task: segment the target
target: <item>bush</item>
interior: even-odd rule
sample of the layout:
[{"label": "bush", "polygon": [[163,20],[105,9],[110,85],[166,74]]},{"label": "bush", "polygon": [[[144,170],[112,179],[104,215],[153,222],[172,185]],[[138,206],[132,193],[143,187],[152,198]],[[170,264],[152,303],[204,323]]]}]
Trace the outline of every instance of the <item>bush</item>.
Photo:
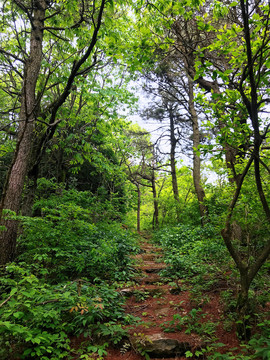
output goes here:
[{"label": "bush", "polygon": [[91,280],[100,279],[120,280],[128,277],[130,253],[137,251],[137,243],[135,237],[130,232],[122,230],[118,224],[93,224],[91,221],[91,209],[84,208],[87,204],[85,197],[77,199],[81,206],[74,202],[73,195],[67,192],[64,199],[53,196],[43,202],[43,206],[39,205],[41,211],[42,217],[21,217],[23,232],[18,241],[18,253],[17,260],[31,265],[32,271],[42,271],[47,270],[47,279],[55,283],[62,281],[75,279],[76,277],[83,276]]},{"label": "bush", "polygon": [[49,285],[39,279],[24,267],[13,264],[9,264],[0,280],[1,289],[0,326],[0,357],[4,360],[11,359],[11,353],[14,358],[27,359],[37,359],[45,360],[49,359],[56,360],[64,358],[71,352],[69,336],[78,335],[82,333],[86,336],[91,336],[103,329],[106,323],[111,322],[114,326],[114,331],[118,331],[117,339],[125,333],[115,323],[120,321],[125,323],[126,319],[122,306],[124,301],[117,291],[106,284],[92,285],[87,280],[83,280],[53,285]]},{"label": "bush", "polygon": [[211,267],[214,272],[218,270],[216,264],[217,260],[220,266],[222,262],[219,259],[224,259],[224,262],[228,261],[229,257],[227,250],[220,235],[216,233],[215,228],[210,224],[208,224],[204,227],[192,227],[188,225],[180,225],[173,227],[162,229],[155,234],[155,238],[165,250],[165,262],[169,265],[164,274],[168,276],[173,275],[180,277],[188,275],[200,274],[201,275],[211,273]]}]

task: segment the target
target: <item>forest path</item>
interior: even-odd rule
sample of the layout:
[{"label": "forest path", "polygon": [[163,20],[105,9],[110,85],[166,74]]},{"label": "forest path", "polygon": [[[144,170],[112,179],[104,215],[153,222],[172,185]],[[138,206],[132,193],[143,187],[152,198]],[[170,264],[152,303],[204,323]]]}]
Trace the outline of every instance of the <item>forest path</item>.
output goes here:
[{"label": "forest path", "polygon": [[120,289],[121,294],[127,298],[125,308],[126,313],[142,318],[137,324],[129,327],[129,342],[124,345],[121,350],[111,350],[105,358],[107,360],[121,359],[126,360],[156,359],[179,360],[188,359],[184,354],[188,351],[194,352],[202,347],[202,339],[196,333],[186,334],[184,329],[179,323],[178,318],[186,315],[192,309],[189,292],[181,289],[181,282],[173,283],[160,276],[160,272],[167,266],[163,261],[162,250],[148,241],[141,242],[141,253],[135,256],[134,255],[135,263],[134,267],[137,274],[134,279],[135,285]]}]

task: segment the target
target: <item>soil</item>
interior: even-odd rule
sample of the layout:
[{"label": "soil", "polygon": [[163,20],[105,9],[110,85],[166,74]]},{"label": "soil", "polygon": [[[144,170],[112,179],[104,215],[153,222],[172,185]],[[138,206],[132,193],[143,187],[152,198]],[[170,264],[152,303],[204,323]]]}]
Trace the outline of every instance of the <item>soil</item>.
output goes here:
[{"label": "soil", "polygon": [[[177,285],[165,282],[158,272],[166,266],[162,261],[162,250],[145,241],[141,246],[142,252],[134,257],[136,261],[136,268],[139,274],[135,279],[136,285],[128,288],[120,289],[121,294],[127,298],[125,308],[126,313],[141,318],[143,322],[139,321],[137,325],[130,326],[128,330],[130,336],[131,344],[129,348],[116,349],[110,348],[104,360],[140,360],[145,359],[136,348],[135,343],[137,338],[143,343],[154,334],[158,334],[169,339],[173,339],[190,344],[191,353],[206,347],[207,337],[199,335],[192,331],[187,333],[187,327],[183,326],[174,332],[166,332],[166,328],[170,326],[169,322],[173,320],[174,315],[186,316],[191,310],[201,308],[201,313],[205,315],[199,319],[200,323],[210,321],[217,324],[215,331],[216,343],[224,343],[223,347],[219,348],[219,353],[225,353],[233,348],[239,348],[239,342],[236,336],[235,327],[225,331],[220,320],[223,313],[223,309],[218,290],[214,289],[207,293],[207,301],[192,299],[190,291],[186,290],[185,280],[178,281]],[[179,356],[175,355],[174,357],[166,357],[167,360],[183,360],[188,358],[184,356]],[[210,343],[214,343],[212,338]],[[154,360],[158,358],[150,358]]]}]

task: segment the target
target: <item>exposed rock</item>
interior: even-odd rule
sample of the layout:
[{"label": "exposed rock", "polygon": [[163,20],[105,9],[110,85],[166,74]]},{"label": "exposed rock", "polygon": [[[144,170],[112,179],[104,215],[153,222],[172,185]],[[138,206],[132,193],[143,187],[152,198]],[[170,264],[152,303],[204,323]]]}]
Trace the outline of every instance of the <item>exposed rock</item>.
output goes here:
[{"label": "exposed rock", "polygon": [[163,308],[162,308],[155,311],[155,315],[158,317],[168,316],[169,312],[170,314],[171,309],[167,307]]},{"label": "exposed rock", "polygon": [[186,342],[181,342],[175,339],[168,338],[161,334],[155,334],[146,336],[143,340],[137,337],[130,339],[134,347],[138,349],[138,352],[143,351],[148,353],[150,357],[162,358],[180,356],[184,355],[186,351],[190,350],[191,348],[190,344]]},{"label": "exposed rock", "polygon": [[131,297],[132,296],[134,292],[133,289],[129,288],[125,288],[120,290],[120,294],[127,297]]},{"label": "exposed rock", "polygon": [[151,296],[160,296],[166,293],[166,290],[159,288],[146,289],[143,287],[139,288],[124,288],[120,290],[120,294],[127,297],[131,297],[131,296],[136,294],[137,293],[142,293],[142,296],[144,293]]},{"label": "exposed rock", "polygon": [[150,285],[162,282],[160,278],[161,277],[153,276],[148,276],[150,277],[146,277],[144,280],[144,283],[148,285]]}]

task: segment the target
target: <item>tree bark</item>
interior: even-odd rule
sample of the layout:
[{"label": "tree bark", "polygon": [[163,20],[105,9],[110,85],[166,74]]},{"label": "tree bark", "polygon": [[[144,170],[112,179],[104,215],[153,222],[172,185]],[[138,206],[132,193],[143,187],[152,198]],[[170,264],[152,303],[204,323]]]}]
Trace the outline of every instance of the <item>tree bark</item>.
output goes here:
[{"label": "tree bark", "polygon": [[177,138],[176,140],[175,134],[174,117],[172,111],[173,111],[170,107],[169,111],[170,125],[170,163],[171,171],[172,185],[174,197],[176,204],[176,213],[178,223],[180,220],[180,206],[179,208],[180,201],[179,196],[178,185],[176,169],[176,162],[175,153],[177,142]]},{"label": "tree bark", "polygon": [[201,225],[204,226],[207,221],[208,215],[208,211],[207,207],[204,202],[205,202],[205,193],[203,188],[201,184],[201,161],[200,157],[197,152],[197,149],[200,144],[200,136],[198,120],[197,112],[194,105],[193,82],[193,80],[188,76],[189,96],[189,110],[192,122],[193,134],[193,181],[199,205],[199,209],[201,218]]},{"label": "tree bark", "polygon": [[237,324],[237,333],[240,339],[246,340],[246,341],[250,339],[251,331],[250,332],[249,320],[247,316],[250,310],[249,303],[249,291],[250,283],[248,277],[248,273],[247,269],[242,269],[242,271],[240,271],[240,291],[238,295],[237,304],[238,321]]},{"label": "tree bark", "polygon": [[141,230],[140,216],[141,212],[141,194],[140,185],[138,184],[136,184],[138,197],[137,202],[137,232],[139,233]]},{"label": "tree bark", "polygon": [[23,195],[21,210],[21,214],[24,216],[32,216],[33,214],[32,210],[35,198],[36,191],[37,187],[37,179],[38,179],[37,175],[32,175],[31,177],[29,173],[26,180],[24,188]]},{"label": "tree bark", "polygon": [[[24,76],[24,80],[22,88],[20,117],[19,126],[19,134],[16,149],[4,189],[0,209],[0,225],[2,229],[0,236],[0,264],[4,264],[13,259],[15,251],[18,223],[12,219],[6,220],[2,215],[5,208],[13,211],[17,214],[19,213],[22,194],[25,178],[30,166],[35,130],[34,126],[39,115],[38,111],[41,100],[36,98],[36,86],[42,59],[42,51],[44,24],[45,15],[47,8],[51,4],[46,0],[33,0],[29,9],[23,6],[19,0],[15,2],[27,15],[31,24],[31,31],[29,56],[25,62]],[[89,45],[84,53],[78,61],[74,61],[73,65],[63,91],[57,99],[48,108],[48,113],[41,115],[49,118],[49,126],[41,138],[40,145],[33,166],[37,165],[46,148],[47,141],[53,137],[59,121],[55,121],[58,110],[64,103],[70,94],[73,83],[76,76],[85,74],[80,71],[81,67],[90,56],[96,44],[102,21],[106,0],[101,0],[96,20],[93,20],[94,31]],[[89,69],[97,63],[95,59]],[[93,10],[93,15],[96,11],[97,10]]]},{"label": "tree bark", "polygon": [[14,211],[17,215],[20,210],[22,192],[31,154],[31,146],[34,135],[34,126],[37,115],[35,92],[42,59],[42,51],[43,33],[46,4],[46,0],[35,0],[32,20],[32,26],[30,42],[30,49],[29,56],[25,63],[24,78],[22,90],[18,141],[15,152],[12,164],[9,171],[3,193],[1,204],[1,220],[0,224],[6,228],[0,233],[0,240],[1,244],[0,251],[0,264],[4,264],[14,259],[18,224],[17,220],[6,220],[2,213],[5,208]]},{"label": "tree bark", "polygon": [[156,188],[155,177],[154,171],[153,169],[151,180],[152,189],[154,205],[153,222],[153,229],[156,229],[159,225],[159,216],[158,201]]}]

